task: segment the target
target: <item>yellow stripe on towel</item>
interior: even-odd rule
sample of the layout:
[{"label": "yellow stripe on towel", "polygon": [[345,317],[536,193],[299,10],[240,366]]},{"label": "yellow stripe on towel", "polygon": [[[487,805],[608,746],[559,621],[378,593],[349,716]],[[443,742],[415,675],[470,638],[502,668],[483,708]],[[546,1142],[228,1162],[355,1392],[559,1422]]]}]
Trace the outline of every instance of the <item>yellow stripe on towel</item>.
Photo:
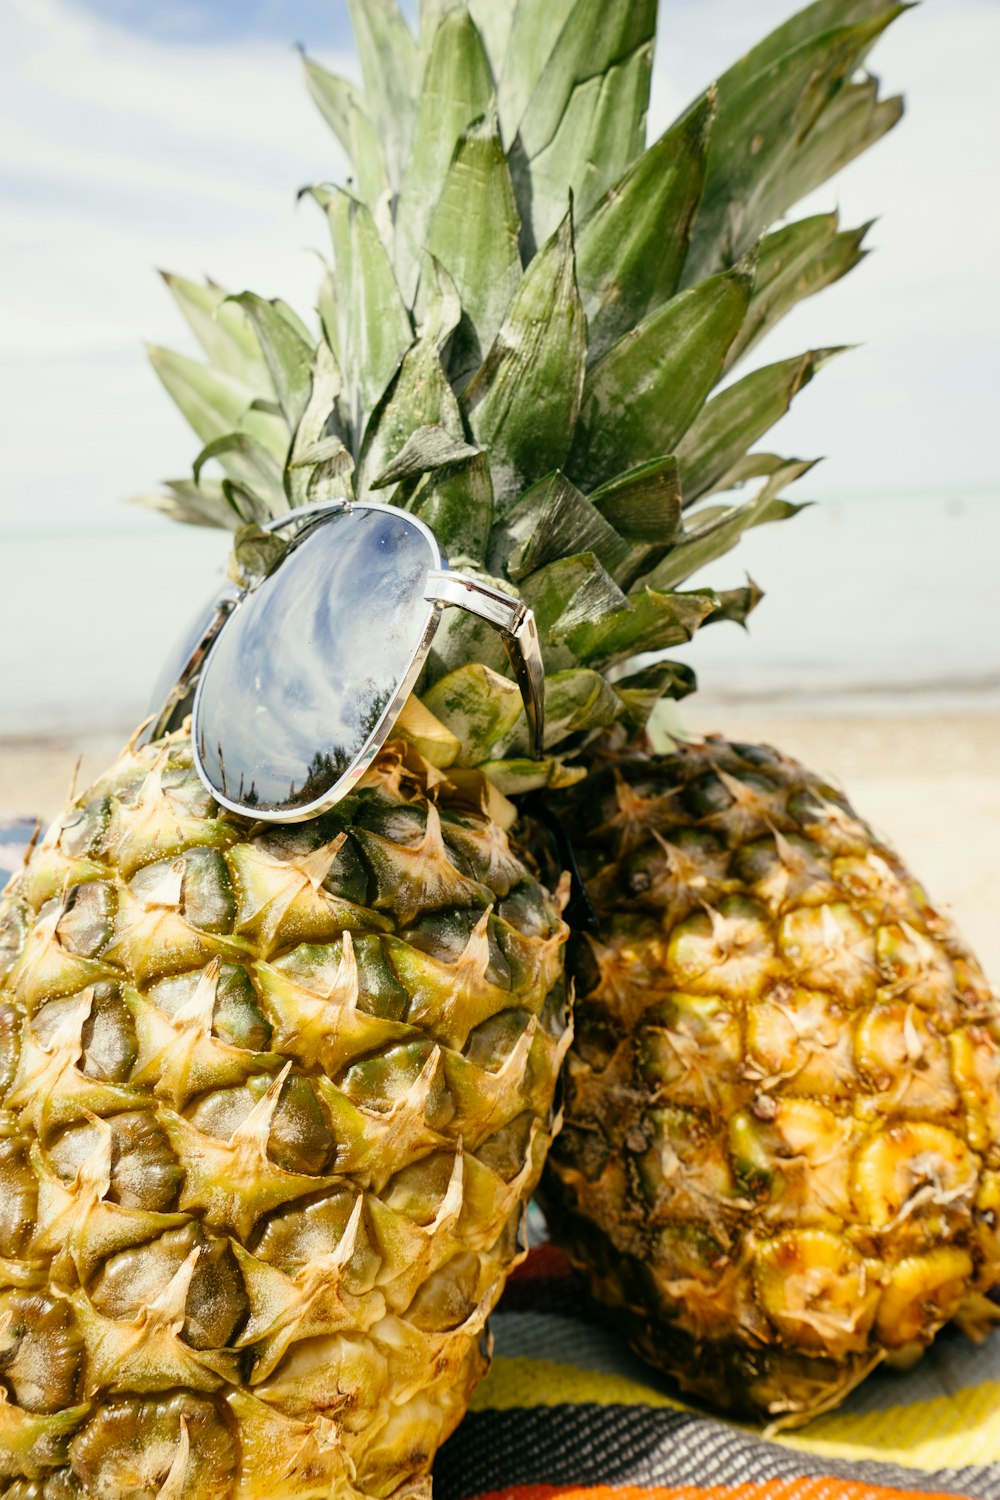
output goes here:
[{"label": "yellow stripe on towel", "polygon": [[496,1357],[486,1378],[474,1392],[471,1410],[499,1410],[563,1404],[640,1405],[682,1411],[689,1410],[680,1400],[665,1395],[646,1385],[628,1378],[550,1361],[518,1357]]},{"label": "yellow stripe on towel", "polygon": [[840,1411],[821,1416],[796,1433],[778,1436],[785,1447],[799,1448],[822,1457],[866,1458],[929,1471],[1000,1463],[1000,1381],[961,1388],[951,1395],[859,1413]]},{"label": "yellow stripe on towel", "polygon": [[[828,1458],[869,1459],[926,1471],[1000,1463],[1000,1382],[988,1382],[957,1391],[953,1395],[866,1412],[839,1411],[816,1418],[805,1428],[770,1439],[782,1446]],[[626,1377],[543,1360],[498,1357],[472,1399],[472,1410],[496,1410],[565,1404],[636,1405],[682,1412],[690,1410],[681,1401]],[[733,1423],[750,1435],[762,1440],[760,1429]]]}]

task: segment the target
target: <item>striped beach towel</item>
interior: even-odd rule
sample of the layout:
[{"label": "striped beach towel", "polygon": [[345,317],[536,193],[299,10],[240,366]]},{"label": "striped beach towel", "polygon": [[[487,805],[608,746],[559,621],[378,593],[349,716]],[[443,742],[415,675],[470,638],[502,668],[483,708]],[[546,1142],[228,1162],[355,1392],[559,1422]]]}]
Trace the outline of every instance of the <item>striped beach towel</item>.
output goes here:
[{"label": "striped beach towel", "polygon": [[817,1418],[804,1428],[766,1439],[760,1429],[726,1421],[690,1407],[672,1384],[634,1357],[621,1336],[590,1313],[582,1289],[559,1252],[547,1245],[536,1248],[510,1281],[493,1320],[494,1364],[473,1398],[471,1412],[437,1458],[434,1500],[741,1500],[898,1500],[911,1496],[945,1495],[1000,1500],[1000,1332],[978,1347],[946,1328],[920,1362],[906,1373],[876,1371],[836,1412]]}]

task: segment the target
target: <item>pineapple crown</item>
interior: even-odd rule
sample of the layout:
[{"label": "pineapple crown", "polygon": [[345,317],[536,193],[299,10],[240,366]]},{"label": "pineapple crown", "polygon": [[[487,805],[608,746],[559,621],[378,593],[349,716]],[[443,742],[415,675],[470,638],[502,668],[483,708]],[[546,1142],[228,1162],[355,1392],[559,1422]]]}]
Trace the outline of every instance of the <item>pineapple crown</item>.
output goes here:
[{"label": "pineapple crown", "polygon": [[[836,349],[815,349],[719,384],[795,303],[837,280],[861,260],[867,226],[843,230],[834,212],[771,227],[801,198],[893,127],[903,108],[860,69],[873,42],[907,6],[876,0],[818,0],[755,46],[648,148],[644,141],[658,0],[421,0],[418,37],[393,0],[349,0],[365,90],[303,58],[308,89],[353,165],[349,183],[308,188],[328,220],[333,260],[321,283],[316,331],[281,301],[165,278],[209,362],[152,348],[155,371],[203,444],[191,477],[140,499],[180,521],[230,528],[244,570],[267,565],[266,521],[305,503],[356,495],[407,508],[429,523],[450,559],[517,590],[536,612],[546,663],[547,745],[565,753],[618,720],[639,730],[658,700],[691,692],[694,674],[667,654],[706,623],[744,620],[761,596],[755,585],[723,592],[678,586],[735,545],[744,530],[799,511],[781,493],[812,464],[753,448]],[[456,615],[440,633],[420,690],[424,739],[444,762],[484,766],[502,791],[517,792],[566,779],[561,757],[528,762],[520,696],[491,631]],[[754,494],[727,494],[756,479]]]}]

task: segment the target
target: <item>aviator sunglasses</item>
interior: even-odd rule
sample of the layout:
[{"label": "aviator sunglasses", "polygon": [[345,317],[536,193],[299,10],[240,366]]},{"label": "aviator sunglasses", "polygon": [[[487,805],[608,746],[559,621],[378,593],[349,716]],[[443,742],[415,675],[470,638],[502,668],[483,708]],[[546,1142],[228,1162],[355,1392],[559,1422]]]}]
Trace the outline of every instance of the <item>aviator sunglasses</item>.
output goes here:
[{"label": "aviator sunglasses", "polygon": [[390,733],[430,651],[444,608],[459,606],[499,631],[522,695],[534,756],[543,753],[543,669],[533,612],[518,599],[447,567],[432,531],[416,517],[387,505],[339,501],[301,508],[266,525],[287,544],[277,564],[247,589],[226,588],[201,612],[160,676],[148,738],[154,738],[177,726],[190,710],[195,767],[214,799],[230,811],[266,821],[304,821],[332,807],[359,781]]}]

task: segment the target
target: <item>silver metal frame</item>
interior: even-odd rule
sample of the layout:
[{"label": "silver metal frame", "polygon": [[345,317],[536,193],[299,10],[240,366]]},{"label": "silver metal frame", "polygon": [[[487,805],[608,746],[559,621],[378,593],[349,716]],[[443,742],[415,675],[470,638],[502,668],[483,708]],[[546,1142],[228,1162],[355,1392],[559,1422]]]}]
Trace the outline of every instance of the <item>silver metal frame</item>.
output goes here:
[{"label": "silver metal frame", "polygon": [[422,670],[445,608],[458,607],[482,619],[500,633],[525,705],[533,755],[541,757],[544,747],[544,669],[533,612],[521,601],[469,575],[450,571],[431,528],[412,514],[384,504],[343,500],[301,507],[268,523],[265,529],[277,532],[294,525],[306,536],[325,515],[362,510],[389,512],[418,529],[429,543],[437,565],[429,569],[424,597],[428,605],[428,617],[398,689],[352,764],[324,795],[306,806],[290,809],[250,807],[229,799],[214,786],[203,765],[197,733],[205,661],[228,622],[254,591],[229,587],[217,597],[217,613],[193,651],[153,723],[150,738],[164,733],[195,685],[191,732],[195,768],[214,799],[229,811],[265,822],[302,822],[328,811],[361,780],[391,731]]},{"label": "silver metal frame", "polygon": [[233,584],[228,584],[218,592],[214,601],[215,614],[192,650],[177,679],[153,718],[144,729],[140,742],[145,743],[158,738],[176,725],[175,721],[184,703],[188,698],[222,626],[246,592]]}]

